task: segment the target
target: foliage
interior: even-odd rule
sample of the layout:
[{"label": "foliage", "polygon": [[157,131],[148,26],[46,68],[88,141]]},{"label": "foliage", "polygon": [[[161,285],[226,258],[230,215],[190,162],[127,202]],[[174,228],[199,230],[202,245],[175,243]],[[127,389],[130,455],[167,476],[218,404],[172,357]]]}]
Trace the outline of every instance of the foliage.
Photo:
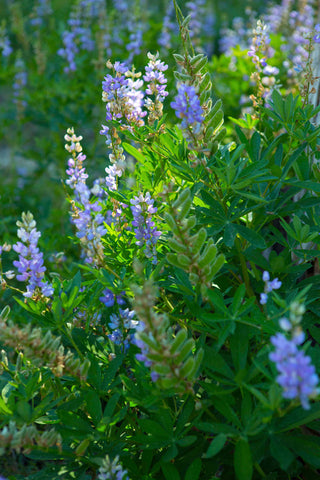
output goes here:
[{"label": "foliage", "polygon": [[[18,205],[26,211],[18,222],[18,243],[13,234],[13,209],[7,211],[0,250],[3,311],[0,315],[1,364],[0,431],[1,473],[11,480],[28,479],[154,479],[179,480],[316,478],[319,474],[319,352],[319,220],[320,216],[319,127],[314,120],[320,109],[309,103],[314,77],[298,95],[299,76],[292,85],[274,84],[266,96],[261,95],[262,75],[257,64],[251,111],[241,118],[225,119],[225,110],[232,110],[243,85],[238,80],[253,62],[236,51],[240,69],[228,76],[238,89],[228,104],[216,98],[211,89],[218,91],[214,76],[227,75],[227,54],[208,63],[205,54],[196,50],[195,25],[174,0],[181,46],[166,66],[156,53],[148,53],[148,67],[142,53],[134,54],[135,69],[111,59],[105,72],[98,66],[106,110],[105,120],[97,100],[96,73],[85,63],[89,52],[80,50],[78,70],[58,75],[48,61],[48,75],[57,76],[51,116],[39,117],[49,99],[35,88],[21,107],[20,123],[45,124],[47,136],[34,152],[42,158],[28,181],[47,171],[56,150],[61,163],[53,175],[63,174],[65,195],[69,205],[71,227],[61,210],[51,220],[53,227],[40,235],[35,219],[44,213],[31,198]],[[19,33],[17,26],[23,24],[18,1],[9,7],[16,26],[13,44],[22,43],[27,53],[34,32]],[[90,122],[105,122],[101,131],[110,157],[104,177],[101,145],[88,131]],[[67,173],[62,173],[61,124],[66,128]],[[57,17],[45,20],[62,25],[62,5],[57,1]],[[124,44],[133,32],[129,23],[119,34]],[[44,50],[57,51],[58,33]],[[113,8],[110,21],[126,14]],[[124,46],[118,45],[119,62],[125,60]],[[42,184],[39,195],[46,196],[48,178]],[[35,82],[44,80],[28,65]],[[145,33],[147,46],[154,41],[151,32]],[[2,113],[9,129],[11,112]],[[92,20],[91,30],[98,36],[99,30]],[[28,132],[20,132],[21,147]],[[65,249],[57,255],[55,245]],[[42,148],[51,154],[45,159]]]}]

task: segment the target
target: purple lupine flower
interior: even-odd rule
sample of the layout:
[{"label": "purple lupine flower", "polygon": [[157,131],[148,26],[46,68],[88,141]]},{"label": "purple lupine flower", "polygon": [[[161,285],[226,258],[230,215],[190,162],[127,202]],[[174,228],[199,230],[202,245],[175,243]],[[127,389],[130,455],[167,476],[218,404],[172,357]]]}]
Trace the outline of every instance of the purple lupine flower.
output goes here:
[{"label": "purple lupine flower", "polygon": [[23,295],[26,297],[32,297],[38,288],[44,296],[51,296],[53,293],[53,288],[48,282],[44,281],[44,273],[47,269],[43,264],[43,255],[40,251],[37,245],[41,233],[36,230],[36,223],[31,212],[26,213],[22,212],[22,222],[18,221],[17,225],[19,228],[17,234],[21,241],[19,241],[13,245],[13,249],[19,254],[19,260],[12,263],[18,269],[19,275],[16,276],[17,280],[22,281],[28,281],[27,290]]},{"label": "purple lupine flower", "polygon": [[77,229],[76,236],[80,239],[86,263],[100,264],[103,257],[103,247],[101,237],[105,235],[107,231],[104,225],[107,220],[100,212],[102,207],[97,200],[91,201],[91,191],[86,184],[87,175],[82,163],[86,157],[82,152],[82,147],[80,143],[82,136],[76,137],[73,128],[68,130],[65,137],[66,141],[71,143],[65,145],[66,150],[72,154],[72,158],[68,162],[68,168],[66,171],[70,178],[65,181],[74,191],[76,200],[79,203],[73,205],[72,221]]},{"label": "purple lupine flower", "polygon": [[109,190],[117,190],[117,178],[122,176],[123,170],[119,168],[117,164],[115,164],[105,168],[105,170],[107,174],[106,181],[106,185]]},{"label": "purple lupine flower", "polygon": [[162,232],[158,231],[152,218],[152,214],[157,212],[157,208],[153,206],[155,200],[151,198],[149,191],[144,197],[142,194],[130,200],[132,213],[134,218],[132,224],[136,238],[136,245],[145,246],[144,253],[147,258],[152,258],[152,263],[157,264],[157,259],[156,244]]},{"label": "purple lupine flower", "polygon": [[142,24],[138,22],[135,22],[129,21],[128,27],[129,31],[129,40],[126,45],[126,50],[129,52],[128,63],[131,64],[133,60],[135,55],[139,55],[141,53],[141,49],[143,44],[143,31]]},{"label": "purple lupine flower", "polygon": [[70,30],[65,30],[62,35],[63,44],[63,48],[60,48],[57,53],[59,55],[67,60],[68,64],[63,70],[67,73],[76,71],[76,55],[80,50],[91,51],[95,49],[95,42],[92,37],[91,29],[83,23],[87,18],[87,13],[85,9],[88,5],[82,2],[71,12],[68,22]]},{"label": "purple lupine flower", "polygon": [[158,43],[162,48],[167,49],[171,48],[171,35],[176,29],[176,23],[173,19],[174,10],[174,6],[173,2],[169,1],[169,3],[166,8],[166,13],[163,19],[163,24],[162,29],[160,35],[158,39]]},{"label": "purple lupine flower", "polygon": [[315,31],[317,32],[316,34],[313,38],[314,42],[316,43],[320,43],[320,24],[316,24],[315,27]]},{"label": "purple lupine flower", "polygon": [[129,343],[134,341],[134,332],[138,330],[141,322],[137,320],[134,320],[135,312],[134,310],[129,310],[129,308],[123,309],[119,308],[119,315],[113,314],[110,315],[110,320],[108,326],[112,332],[107,336],[111,341],[117,345],[123,345],[125,350],[129,348]]},{"label": "purple lupine flower", "polygon": [[113,292],[110,289],[106,288],[102,291],[103,296],[99,297],[99,300],[107,307],[111,307],[114,305],[114,301],[115,301]]},{"label": "purple lupine flower", "polygon": [[287,399],[299,399],[303,408],[310,409],[309,398],[313,396],[317,393],[317,387],[319,379],[314,366],[311,363],[311,358],[297,348],[304,340],[304,335],[293,335],[291,340],[287,339],[284,334],[278,333],[271,338],[271,344],[275,347],[275,351],[271,352],[269,355],[270,360],[274,362],[279,373],[277,380],[278,384],[283,388],[283,397]]},{"label": "purple lupine flower", "polygon": [[149,52],[147,55],[149,59],[149,63],[145,68],[145,75],[143,76],[144,80],[148,83],[147,86],[146,93],[149,95],[155,95],[157,101],[163,102],[168,93],[166,90],[167,80],[163,73],[165,71],[168,69],[168,65],[167,65],[158,58],[159,55],[153,55]]},{"label": "purple lupine flower", "polygon": [[111,461],[108,455],[107,455],[103,462],[102,467],[100,467],[98,475],[97,480],[130,480],[127,474],[127,470],[124,470],[119,462],[119,457],[117,456]]},{"label": "purple lupine flower", "polygon": [[[130,73],[127,67],[124,63],[116,62],[113,66],[109,61],[108,66],[114,70],[114,75],[107,74],[102,83],[102,99],[106,104],[106,120],[108,121],[115,120],[131,124],[132,123],[142,125],[143,123],[142,118],[147,114],[142,111],[143,101],[143,94],[140,90],[143,84],[142,80],[134,80],[130,78]],[[108,127],[103,126],[103,130],[99,132],[107,137],[109,144],[111,144],[111,136]]]},{"label": "purple lupine flower", "polygon": [[11,46],[11,43],[9,38],[6,33],[6,29],[4,25],[2,26],[0,26],[0,49],[2,49],[2,56],[5,57],[9,57],[11,54],[13,50]]},{"label": "purple lupine flower", "polygon": [[[102,83],[102,99],[106,104],[106,122],[117,121],[124,127],[130,131],[134,125],[140,126],[144,124],[143,117],[147,114],[142,109],[143,103],[142,80],[136,79],[134,72],[130,72],[125,64],[117,61],[113,65],[109,60],[106,65],[113,70],[113,75],[107,74]],[[113,153],[109,153],[109,159],[112,165],[108,166],[105,170],[107,174],[106,181],[106,185],[109,190],[117,190],[117,177],[121,177],[126,168],[125,157],[119,136],[114,128],[107,125],[102,125],[102,129],[99,134],[106,136],[106,143]]]},{"label": "purple lupine flower", "polygon": [[200,127],[203,120],[203,111],[200,102],[199,98],[194,87],[185,84],[181,84],[178,89],[178,94],[176,97],[174,102],[171,102],[171,106],[175,111],[177,117],[182,119],[182,128],[187,129],[191,126],[194,133],[198,133],[200,131]]},{"label": "purple lupine flower", "polygon": [[186,8],[188,9],[188,15],[190,15],[189,30],[189,34],[192,39],[196,37],[200,34],[205,14],[205,0],[196,0],[192,1],[188,1],[186,4]]},{"label": "purple lupine flower", "polygon": [[57,53],[60,56],[66,59],[68,63],[64,68],[65,73],[76,71],[75,57],[79,50],[76,44],[76,36],[75,32],[71,31],[64,31],[62,35],[63,45],[64,43],[64,48],[60,48]]},{"label": "purple lupine flower", "polygon": [[106,307],[110,307],[114,306],[115,300],[118,305],[123,305],[126,303],[124,297],[125,292],[121,292],[121,294],[119,295],[115,295],[109,288],[105,288],[102,293],[103,294],[99,299]]},{"label": "purple lupine flower", "polygon": [[13,94],[14,100],[13,100],[16,104],[18,108],[24,108],[27,104],[24,97],[25,91],[24,91],[27,84],[27,73],[25,69],[25,63],[21,58],[17,58],[15,65],[16,72],[14,77],[13,88]]},{"label": "purple lupine flower", "polygon": [[269,272],[265,271],[264,270],[262,277],[263,281],[265,282],[264,293],[260,293],[260,304],[264,305],[265,304],[266,304],[268,299],[268,295],[271,291],[276,290],[280,288],[282,284],[282,282],[278,280],[278,278],[273,279],[275,280],[270,281],[270,276]]},{"label": "purple lupine flower", "polygon": [[38,2],[34,7],[33,18],[31,18],[30,23],[33,26],[38,26],[43,25],[45,16],[49,16],[52,12],[52,9],[49,0],[38,0]]},{"label": "purple lupine flower", "polygon": [[252,57],[252,60],[258,69],[262,67],[266,67],[267,63],[266,58],[272,57],[275,51],[269,46],[270,42],[269,30],[269,26],[258,20],[257,25],[255,29],[253,29],[253,35],[252,43],[248,52],[248,56]]}]

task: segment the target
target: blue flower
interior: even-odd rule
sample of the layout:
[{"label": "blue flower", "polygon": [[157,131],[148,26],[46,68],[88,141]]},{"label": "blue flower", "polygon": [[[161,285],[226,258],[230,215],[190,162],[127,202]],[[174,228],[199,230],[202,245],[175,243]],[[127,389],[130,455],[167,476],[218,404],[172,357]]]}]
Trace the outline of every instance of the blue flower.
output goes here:
[{"label": "blue flower", "polygon": [[286,338],[284,334],[278,333],[271,338],[271,344],[275,347],[275,351],[271,352],[269,355],[270,360],[274,362],[279,373],[277,380],[278,384],[283,388],[283,397],[287,399],[299,399],[304,409],[310,409],[309,400],[310,396],[314,396],[317,392],[316,388],[319,381],[315,368],[311,363],[311,358],[302,351],[297,348],[304,340],[304,335],[293,336],[290,340]]},{"label": "blue flower", "polygon": [[171,103],[171,106],[175,111],[177,117],[182,118],[182,127],[187,129],[191,126],[195,133],[200,130],[200,126],[203,120],[203,111],[200,102],[199,98],[194,87],[182,83],[178,89],[178,94],[175,99],[175,101]]}]

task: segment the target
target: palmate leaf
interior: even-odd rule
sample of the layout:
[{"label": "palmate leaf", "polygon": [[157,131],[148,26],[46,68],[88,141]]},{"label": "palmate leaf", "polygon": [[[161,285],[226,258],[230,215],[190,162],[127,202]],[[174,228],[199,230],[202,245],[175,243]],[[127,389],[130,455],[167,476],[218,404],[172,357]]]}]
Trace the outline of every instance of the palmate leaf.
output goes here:
[{"label": "palmate leaf", "polygon": [[236,444],[234,454],[234,467],[237,480],[251,480],[253,473],[253,465],[251,452],[250,447],[247,441],[241,438]]}]

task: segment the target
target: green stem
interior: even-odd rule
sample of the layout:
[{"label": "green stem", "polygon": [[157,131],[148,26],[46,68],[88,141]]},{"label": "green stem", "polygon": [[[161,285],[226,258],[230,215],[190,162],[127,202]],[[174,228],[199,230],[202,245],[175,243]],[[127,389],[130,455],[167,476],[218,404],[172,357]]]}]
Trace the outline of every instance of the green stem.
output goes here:
[{"label": "green stem", "polygon": [[235,245],[237,249],[239,256],[240,263],[242,272],[242,274],[246,287],[248,293],[250,297],[255,296],[251,286],[245,258],[242,252],[240,240],[237,237],[235,240]]}]

